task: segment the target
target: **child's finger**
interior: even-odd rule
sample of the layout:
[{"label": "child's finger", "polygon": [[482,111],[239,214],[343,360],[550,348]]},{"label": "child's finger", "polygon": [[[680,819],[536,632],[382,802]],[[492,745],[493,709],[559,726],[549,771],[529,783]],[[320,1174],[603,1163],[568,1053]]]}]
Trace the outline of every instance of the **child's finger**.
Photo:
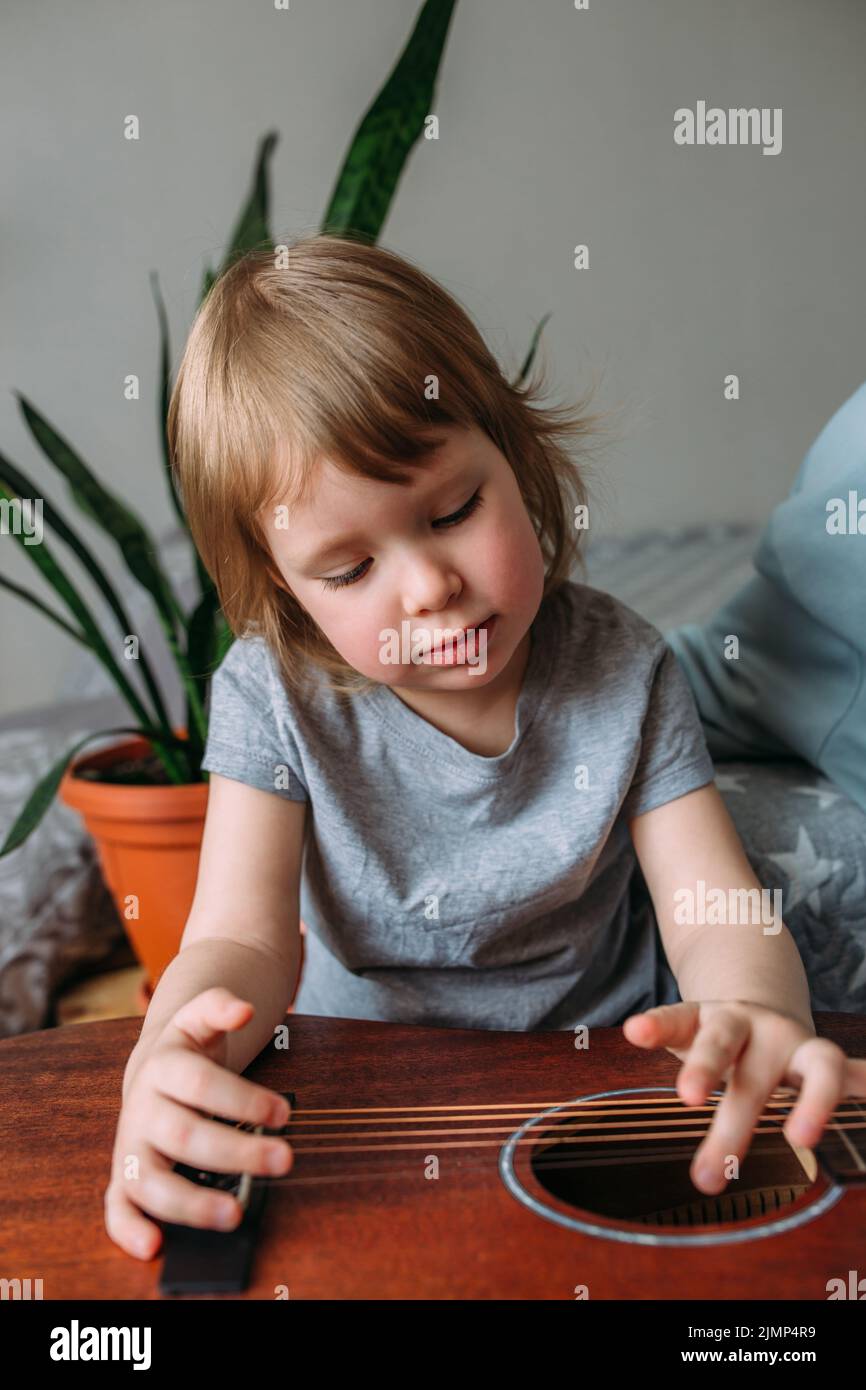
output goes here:
[{"label": "child's finger", "polygon": [[235,1030],[248,1022],[255,1007],[248,1001],[241,1000],[225,987],[215,986],[194,997],[181,1007],[172,1018],[171,1023],[201,1048],[206,1047],[226,1032]]},{"label": "child's finger", "polygon": [[[692,1180],[699,1189],[709,1194],[718,1194],[725,1188],[730,1177],[735,1177],[749,1147],[768,1098],[784,1076],[784,1069],[768,1067],[767,1061],[756,1054],[756,1049],[752,1045],[740,1058],[715,1113],[708,1133],[696,1151],[691,1168]],[[725,1169],[735,1159],[730,1175]]]},{"label": "child's finger", "polygon": [[806,1146],[816,1144],[844,1093],[848,1069],[848,1060],[842,1050],[826,1038],[814,1038],[805,1043],[796,1051],[796,1069],[803,1077],[799,1095],[783,1127],[789,1142]]},{"label": "child's finger", "polygon": [[198,1185],[174,1171],[171,1163],[152,1161],[143,1168],[141,1177],[130,1189],[127,1195],[145,1212],[161,1220],[202,1228],[227,1230],[236,1228],[243,1218],[243,1211],[237,1199],[229,1193]]},{"label": "child's finger", "polygon": [[146,1217],[129,1199],[118,1181],[112,1180],[106,1189],[103,1199],[106,1229],[111,1239],[129,1254],[139,1259],[150,1260],[162,1245],[162,1233],[158,1225]]},{"label": "child's finger", "polygon": [[294,1161],[290,1146],[284,1139],[249,1133],[200,1116],[166,1097],[160,1097],[149,1122],[148,1140],[156,1151],[173,1162],[180,1161],[191,1167],[223,1173],[238,1173],[247,1172],[257,1175],[286,1175]]},{"label": "child's finger", "polygon": [[237,1121],[278,1128],[287,1123],[290,1113],[289,1103],[277,1093],[234,1073],[192,1050],[178,1048],[157,1058],[154,1067],[154,1086],[162,1095],[195,1109]]},{"label": "child's finger", "polygon": [[677,1079],[678,1092],[685,1104],[698,1105],[723,1078],[742,1051],[751,1033],[751,1024],[748,1016],[722,1009],[700,1027],[686,1057]]},{"label": "child's finger", "polygon": [[654,1007],[639,1014],[629,1016],[623,1025],[623,1031],[628,1041],[636,1045],[649,1048],[670,1047],[687,1047],[691,1042],[697,1030],[700,1014],[700,1004],[694,1001],[685,1001],[674,1004]]}]

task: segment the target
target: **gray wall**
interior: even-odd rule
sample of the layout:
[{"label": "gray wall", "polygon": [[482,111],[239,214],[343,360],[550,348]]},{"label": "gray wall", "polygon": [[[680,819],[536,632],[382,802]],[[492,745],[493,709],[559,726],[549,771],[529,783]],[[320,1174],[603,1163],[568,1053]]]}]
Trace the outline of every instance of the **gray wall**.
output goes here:
[{"label": "gray wall", "polygon": [[[381,240],[417,260],[463,301],[507,366],[517,367],[540,314],[554,310],[545,335],[554,387],[573,396],[603,370],[602,406],[625,403],[618,442],[606,453],[599,525],[611,532],[713,520],[761,520],[785,494],[809,442],[866,374],[863,272],[866,5],[854,0],[591,0],[588,12],[576,12],[569,0],[458,0],[435,102],[441,138],[416,147]],[[172,323],[175,362],[197,299],[205,255],[217,261],[246,190],[257,140],[270,127],[281,132],[273,166],[273,230],[289,235],[316,228],[351,133],[407,39],[421,0],[292,0],[288,12],[237,0],[151,0],[147,5],[6,1],[0,31],[6,62],[2,87],[3,189],[0,447],[76,520],[78,514],[29,437],[12,390],[29,396],[111,486],[141,512],[157,535],[173,523],[158,455],[154,397],[158,339],[147,272],[158,268]],[[50,700],[78,646],[20,601],[0,591],[3,679],[0,713]],[[675,108],[707,106],[783,108],[783,151],[766,157],[758,146],[677,147],[673,138]],[[13,538],[0,537],[2,572],[51,602],[52,596]],[[121,573],[117,551],[84,521],[80,524],[114,574]],[[741,400],[725,401],[722,378],[732,371],[741,377]],[[125,141],[121,122],[131,112],[141,119],[141,141]],[[124,401],[123,376],[140,375],[142,400]],[[572,268],[573,246],[589,244],[590,269]]]}]

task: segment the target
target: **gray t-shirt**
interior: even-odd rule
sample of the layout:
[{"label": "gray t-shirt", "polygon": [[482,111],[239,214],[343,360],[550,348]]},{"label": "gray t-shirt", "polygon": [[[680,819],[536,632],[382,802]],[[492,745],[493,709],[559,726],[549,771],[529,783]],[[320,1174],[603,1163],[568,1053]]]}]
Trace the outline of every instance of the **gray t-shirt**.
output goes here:
[{"label": "gray t-shirt", "polygon": [[301,917],[307,927],[304,970],[294,1007],[300,1013],[515,1031],[620,1024],[629,1013],[679,998],[662,951],[653,909],[625,821],[713,781],[714,771],[691,690],[672,652],[655,626],[605,592],[571,580],[543,601],[531,628],[531,650],[517,705],[515,738],[506,752],[492,758],[475,754],[416,714],[385,684],[344,703],[315,672],[303,700],[286,690],[271,652],[260,636],[235,640],[213,677],[204,768],[292,800],[309,800],[301,885]]}]

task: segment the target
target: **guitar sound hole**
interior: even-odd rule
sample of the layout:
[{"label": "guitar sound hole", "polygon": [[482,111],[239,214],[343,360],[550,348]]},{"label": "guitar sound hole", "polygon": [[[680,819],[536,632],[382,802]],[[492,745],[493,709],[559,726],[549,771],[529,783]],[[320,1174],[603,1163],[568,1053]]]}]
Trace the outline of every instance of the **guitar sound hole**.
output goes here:
[{"label": "guitar sound hole", "polygon": [[[678,1139],[672,1125],[664,1138],[625,1138],[597,1123],[598,1139],[587,1137],[582,1125],[579,1139],[574,1139],[575,1115],[547,1123],[528,1159],[538,1183],[559,1201],[580,1211],[651,1227],[695,1227],[736,1222],[780,1212],[809,1190],[814,1181],[780,1131],[756,1135],[736,1177],[729,1179],[723,1192],[714,1197],[700,1192],[691,1181],[689,1169],[700,1138]],[[686,1117],[690,1112],[683,1106],[676,1118]]]}]

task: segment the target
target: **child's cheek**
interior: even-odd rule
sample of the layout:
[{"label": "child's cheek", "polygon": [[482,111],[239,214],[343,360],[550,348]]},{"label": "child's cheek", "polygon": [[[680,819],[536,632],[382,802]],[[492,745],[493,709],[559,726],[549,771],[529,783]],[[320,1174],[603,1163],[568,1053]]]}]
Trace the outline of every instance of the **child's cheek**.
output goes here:
[{"label": "child's cheek", "polygon": [[479,552],[479,559],[486,573],[486,582],[478,582],[494,603],[494,608],[516,620],[524,618],[528,626],[540,603],[544,581],[544,558],[530,518],[521,503],[519,508],[505,509],[499,525],[491,527]]},{"label": "child's cheek", "polygon": [[357,606],[345,595],[346,611],[335,616],[330,616],[325,630],[329,639],[343,658],[356,669],[363,670],[370,666],[371,656],[375,662],[375,654],[377,650],[376,634],[373,630],[374,623],[369,615],[359,614]]},{"label": "child's cheek", "polygon": [[386,645],[378,636],[383,629],[381,604],[372,598],[361,601],[358,595],[350,597],[348,590],[345,595],[336,595],[344,599],[345,611],[331,611],[320,619],[320,623],[328,638],[339,653],[354,669],[371,679],[381,681],[385,678],[383,671],[387,670],[380,660],[380,653]]}]

